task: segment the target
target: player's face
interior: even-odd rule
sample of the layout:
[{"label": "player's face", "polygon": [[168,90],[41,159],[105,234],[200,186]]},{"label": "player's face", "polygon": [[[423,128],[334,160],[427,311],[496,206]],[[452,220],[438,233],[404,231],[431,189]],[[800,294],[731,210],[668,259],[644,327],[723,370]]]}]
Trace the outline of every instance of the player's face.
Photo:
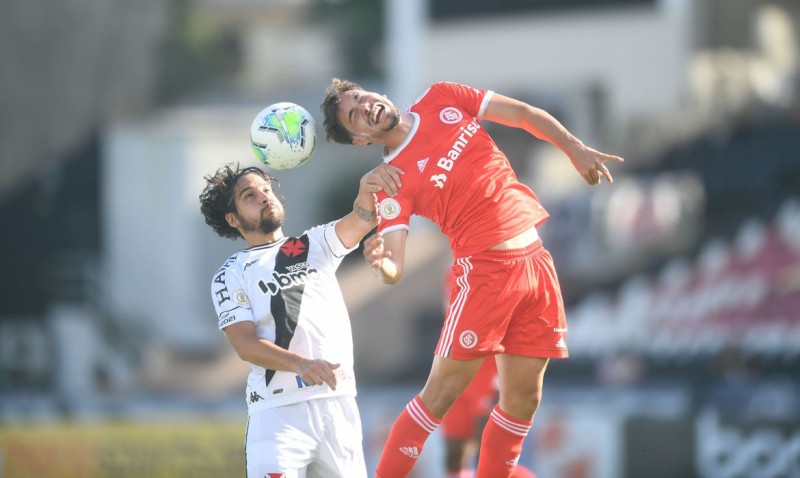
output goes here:
[{"label": "player's face", "polygon": [[270,234],[276,231],[283,225],[285,218],[285,212],[281,202],[272,189],[272,183],[254,174],[248,174],[238,179],[234,191],[234,203],[236,210],[234,214],[242,231],[246,233],[258,232],[265,234]]},{"label": "player's face", "polygon": [[373,92],[356,89],[345,92],[341,98],[338,111],[338,118],[342,125],[357,139],[363,139],[370,140],[394,129],[400,123],[400,113],[393,103],[384,96]]}]

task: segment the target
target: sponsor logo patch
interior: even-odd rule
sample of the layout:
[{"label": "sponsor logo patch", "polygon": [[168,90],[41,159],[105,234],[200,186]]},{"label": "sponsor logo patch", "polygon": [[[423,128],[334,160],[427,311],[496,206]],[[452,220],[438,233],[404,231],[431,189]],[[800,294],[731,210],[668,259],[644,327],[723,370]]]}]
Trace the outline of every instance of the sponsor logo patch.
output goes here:
[{"label": "sponsor logo patch", "polygon": [[393,198],[386,198],[380,202],[379,207],[379,212],[382,218],[389,220],[396,218],[400,215],[401,209],[399,202]]}]

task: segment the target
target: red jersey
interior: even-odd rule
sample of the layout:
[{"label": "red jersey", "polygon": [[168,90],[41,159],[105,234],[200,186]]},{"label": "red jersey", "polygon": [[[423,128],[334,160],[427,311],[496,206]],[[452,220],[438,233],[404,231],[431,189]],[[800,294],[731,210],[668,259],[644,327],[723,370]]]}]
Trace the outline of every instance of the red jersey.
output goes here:
[{"label": "red jersey", "polygon": [[493,92],[488,90],[478,90],[454,83],[442,82],[433,85],[408,109],[414,120],[410,132],[399,148],[384,157],[384,161],[404,170],[403,185],[394,199],[382,192],[377,194],[379,221],[378,230],[384,234],[399,229],[407,229],[412,213],[434,221],[449,239],[455,258],[474,255],[541,223],[549,216],[531,189],[519,182],[507,159],[479,122]]}]

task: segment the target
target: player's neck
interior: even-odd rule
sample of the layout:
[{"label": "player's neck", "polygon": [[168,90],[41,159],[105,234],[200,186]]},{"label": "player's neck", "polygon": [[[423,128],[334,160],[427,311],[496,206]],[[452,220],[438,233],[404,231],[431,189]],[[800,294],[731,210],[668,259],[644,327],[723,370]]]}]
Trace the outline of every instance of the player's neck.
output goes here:
[{"label": "player's neck", "polygon": [[268,234],[257,232],[248,234],[244,237],[247,249],[259,246],[267,245],[281,241],[285,236],[280,228],[275,231]]},{"label": "player's neck", "polygon": [[414,116],[405,112],[400,115],[400,121],[397,126],[387,133],[382,143],[385,147],[384,150],[384,154],[387,155],[403,144],[403,143],[411,132],[414,120]]}]

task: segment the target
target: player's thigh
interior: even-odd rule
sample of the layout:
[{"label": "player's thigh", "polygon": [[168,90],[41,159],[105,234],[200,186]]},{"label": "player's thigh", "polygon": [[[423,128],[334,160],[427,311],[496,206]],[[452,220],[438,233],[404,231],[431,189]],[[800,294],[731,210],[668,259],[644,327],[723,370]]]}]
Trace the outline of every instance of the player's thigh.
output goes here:
[{"label": "player's thigh", "polygon": [[308,478],[367,478],[367,472],[363,449],[363,438],[360,414],[354,397],[343,396],[311,401],[311,405],[322,420],[323,439],[316,460],[308,467]]},{"label": "player's thigh", "polygon": [[496,260],[486,252],[472,257],[458,258],[452,269],[451,280],[452,286],[449,305],[435,351],[435,355],[460,360],[469,360],[504,351],[499,345],[518,302],[525,297],[526,291],[517,287],[517,281],[512,274],[517,265]]},{"label": "player's thigh", "polygon": [[262,478],[271,474],[288,478],[306,478],[305,469],[311,462],[318,446],[313,429],[313,418],[309,412],[309,405],[305,402],[257,412],[249,416],[245,443],[247,474],[248,478]]}]

